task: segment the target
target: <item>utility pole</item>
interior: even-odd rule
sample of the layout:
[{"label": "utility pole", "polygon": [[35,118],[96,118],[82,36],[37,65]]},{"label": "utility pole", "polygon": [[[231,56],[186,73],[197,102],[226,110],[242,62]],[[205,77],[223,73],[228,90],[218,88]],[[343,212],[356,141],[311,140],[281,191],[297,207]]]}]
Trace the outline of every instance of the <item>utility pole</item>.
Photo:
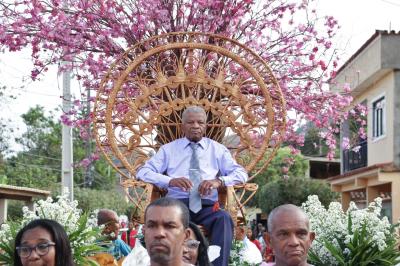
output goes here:
[{"label": "utility pole", "polygon": [[[91,187],[93,182],[93,174],[92,176],[93,165],[91,161],[86,170],[84,185],[86,187]],[[91,146],[91,126],[92,125],[88,124],[87,133],[88,137],[86,141],[86,157],[88,158],[90,157],[92,153]],[[87,89],[87,98],[86,115],[86,119],[90,119],[91,106],[90,105],[90,89]]]},{"label": "utility pole", "polygon": [[[74,197],[73,184],[73,144],[72,137],[73,139],[72,127],[64,124],[62,126],[62,193],[63,195],[68,188],[69,198],[72,201]],[[70,87],[71,73],[69,70],[63,72],[63,103],[62,105],[64,114],[68,114],[71,110],[72,106],[72,99]]]}]

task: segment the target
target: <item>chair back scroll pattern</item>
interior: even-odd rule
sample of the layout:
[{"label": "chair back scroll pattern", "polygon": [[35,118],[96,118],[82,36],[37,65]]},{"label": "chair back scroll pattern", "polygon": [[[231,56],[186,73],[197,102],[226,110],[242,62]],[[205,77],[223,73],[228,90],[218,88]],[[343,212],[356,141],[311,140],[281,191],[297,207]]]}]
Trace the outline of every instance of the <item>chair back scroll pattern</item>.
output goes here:
[{"label": "chair back scroll pattern", "polygon": [[[196,105],[203,107],[207,114],[207,125],[206,136],[222,143],[230,150],[233,156],[249,173],[249,181],[262,171],[272,159],[284,137],[286,122],[285,102],[278,82],[266,62],[254,52],[236,41],[219,35],[190,32],[176,32],[152,37],[134,45],[116,60],[103,79],[97,94],[94,110],[94,129],[97,145],[110,163],[123,177],[122,185],[129,189],[128,196],[140,211],[153,199],[143,195],[150,189],[147,184],[135,179],[136,170],[156,152],[161,145],[183,136],[181,130],[181,114],[186,107]],[[241,196],[235,195],[239,203],[248,200]]]}]

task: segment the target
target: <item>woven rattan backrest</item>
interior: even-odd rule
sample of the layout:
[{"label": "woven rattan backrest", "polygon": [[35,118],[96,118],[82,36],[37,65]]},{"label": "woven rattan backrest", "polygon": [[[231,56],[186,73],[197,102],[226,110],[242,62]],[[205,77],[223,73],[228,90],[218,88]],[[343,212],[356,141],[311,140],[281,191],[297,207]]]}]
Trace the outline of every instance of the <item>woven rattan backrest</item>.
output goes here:
[{"label": "woven rattan backrest", "polygon": [[207,114],[207,136],[226,145],[237,161],[251,173],[250,179],[266,167],[282,140],[285,128],[285,104],[278,83],[266,62],[251,50],[235,41],[222,36],[199,33],[170,33],[145,40],[132,47],[113,64],[102,82],[97,95],[94,111],[95,121],[95,131],[97,143],[112,165],[125,177],[134,179],[137,168],[145,162],[161,145],[182,136],[181,127],[181,115],[185,107],[196,105],[203,107]]}]

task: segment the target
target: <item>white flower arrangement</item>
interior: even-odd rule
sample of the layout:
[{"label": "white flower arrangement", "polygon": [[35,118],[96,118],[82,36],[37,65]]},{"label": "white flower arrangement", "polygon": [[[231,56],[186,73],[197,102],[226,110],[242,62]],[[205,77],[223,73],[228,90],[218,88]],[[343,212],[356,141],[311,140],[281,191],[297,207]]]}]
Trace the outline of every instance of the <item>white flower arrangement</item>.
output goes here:
[{"label": "white flower arrangement", "polygon": [[336,202],[332,202],[327,209],[321,204],[317,196],[313,195],[308,197],[307,202],[303,203],[302,207],[309,217],[312,230],[316,233],[316,238],[311,248],[309,256],[312,264],[317,265],[363,265],[363,261],[372,261],[372,265],[395,265],[400,254],[396,248],[396,239],[395,226],[391,225],[386,217],[380,217],[382,206],[382,199],[378,198],[365,209],[358,209],[355,203],[351,202],[347,212],[343,211],[340,203]]},{"label": "white flower arrangement", "polygon": [[49,197],[45,200],[40,200],[34,204],[34,211],[30,210],[25,205],[22,210],[23,214],[22,220],[15,222],[9,222],[1,225],[0,232],[0,248],[7,251],[0,255],[0,263],[5,262],[11,265],[13,264],[14,239],[18,231],[32,220],[43,218],[54,220],[61,224],[64,228],[69,238],[75,263],[79,265],[87,261],[86,256],[103,249],[96,244],[96,240],[101,237],[101,228],[97,227],[97,217],[96,213],[88,214],[83,213],[81,209],[77,208],[78,202],[69,200],[68,193],[57,197],[57,201]]},{"label": "white flower arrangement", "polygon": [[234,240],[232,244],[232,246],[229,259],[229,266],[257,266],[261,264],[259,263],[254,263],[252,258],[248,256],[245,253],[246,250],[244,246],[244,242],[240,241]]}]

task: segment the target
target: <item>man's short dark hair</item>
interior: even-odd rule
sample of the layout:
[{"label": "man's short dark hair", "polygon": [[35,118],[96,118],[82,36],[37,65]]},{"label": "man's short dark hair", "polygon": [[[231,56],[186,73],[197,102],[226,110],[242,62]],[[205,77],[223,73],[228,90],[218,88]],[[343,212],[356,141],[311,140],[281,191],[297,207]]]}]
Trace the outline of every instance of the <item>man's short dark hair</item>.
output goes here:
[{"label": "man's short dark hair", "polygon": [[154,201],[148,205],[145,211],[145,219],[146,221],[146,216],[148,209],[155,206],[162,207],[176,207],[181,210],[181,220],[184,227],[186,230],[189,226],[190,215],[188,209],[184,203],[176,199],[169,197],[164,197],[158,199]]}]

